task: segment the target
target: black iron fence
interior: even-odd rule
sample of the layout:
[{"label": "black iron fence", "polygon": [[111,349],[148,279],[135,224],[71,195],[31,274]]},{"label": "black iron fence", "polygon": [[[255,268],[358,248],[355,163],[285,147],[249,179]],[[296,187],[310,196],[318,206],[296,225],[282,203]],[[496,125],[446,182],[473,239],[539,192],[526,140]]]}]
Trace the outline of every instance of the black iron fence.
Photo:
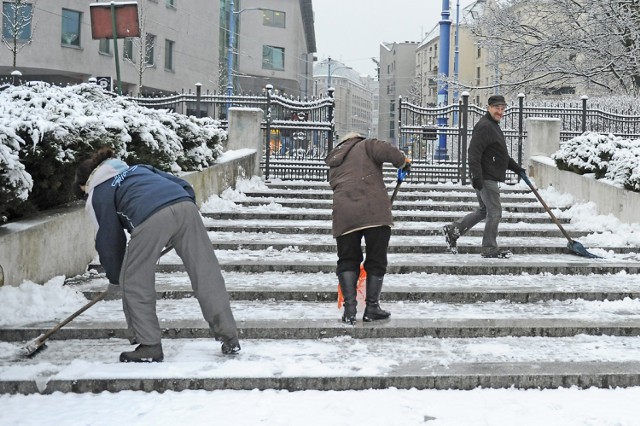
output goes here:
[{"label": "black iron fence", "polygon": [[333,146],[334,127],[333,122],[334,99],[332,90],[327,97],[308,99],[293,98],[274,94],[271,86],[267,86],[263,94],[257,95],[234,95],[201,93],[198,86],[195,93],[185,93],[164,97],[126,97],[140,105],[152,108],[167,109],[181,113],[201,117],[207,116],[219,120],[221,128],[228,128],[227,110],[233,107],[261,108],[264,112],[264,119],[262,123],[264,146],[264,154],[262,168],[266,178],[326,180],[326,167],[322,161]]},{"label": "black iron fence", "polygon": [[[265,112],[262,124],[264,154],[262,164],[263,173],[267,178],[327,180],[327,168],[323,160],[334,144],[334,99],[332,90],[323,98],[300,99],[279,95],[268,86],[259,94],[243,94],[201,93],[201,87],[196,84],[196,90],[167,96],[126,98],[146,107],[171,110],[179,113],[201,117],[207,116],[218,120],[221,128],[228,128],[227,111],[232,107],[260,108]],[[398,145],[412,160],[412,172],[408,179],[415,182],[467,182],[467,147],[474,124],[487,112],[484,107],[468,104],[469,96],[464,93],[459,103],[440,107],[424,107],[405,102],[400,98],[398,104]],[[505,136],[510,155],[522,165],[523,147],[527,134],[524,123],[527,118],[559,118],[561,122],[561,140],[568,140],[587,131],[606,133],[633,139],[640,138],[640,115],[622,114],[588,106],[588,100],[585,96],[578,103],[554,102],[524,104],[524,96],[520,96],[517,101],[508,106],[500,124]],[[16,75],[0,80],[1,85],[23,84],[26,80],[15,81]],[[515,181],[515,175],[508,176]]]},{"label": "black iron fence", "polygon": [[[469,96],[464,93],[459,103],[441,107],[422,107],[399,100],[399,134],[398,145],[412,160],[411,181],[432,182],[453,181],[467,183],[467,147],[474,124],[487,112],[485,108],[468,104]],[[587,131],[611,134],[632,139],[640,138],[640,115],[627,115],[608,112],[598,108],[588,108],[586,96],[577,104],[565,103],[524,105],[524,96],[520,96],[517,103],[508,106],[500,123],[510,154],[518,163],[522,164],[523,145],[526,140],[527,133],[524,123],[529,118],[559,118],[561,122],[561,140],[568,140]],[[508,178],[512,181],[516,181],[516,175],[509,173]]]}]

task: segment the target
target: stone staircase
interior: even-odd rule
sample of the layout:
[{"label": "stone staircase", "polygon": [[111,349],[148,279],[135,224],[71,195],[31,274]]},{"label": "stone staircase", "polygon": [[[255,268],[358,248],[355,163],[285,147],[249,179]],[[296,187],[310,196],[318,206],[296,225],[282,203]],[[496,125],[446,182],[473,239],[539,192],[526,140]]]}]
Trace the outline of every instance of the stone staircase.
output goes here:
[{"label": "stone staircase", "polygon": [[[165,363],[135,365],[118,363],[118,352],[129,349],[120,301],[102,301],[54,335],[46,350],[29,359],[20,356],[18,349],[63,319],[0,329],[0,340],[15,349],[0,357],[0,393],[92,392],[130,390],[155,391],[195,389],[302,389],[335,390],[376,388],[459,389],[512,387],[527,388],[638,386],[640,382],[640,280],[637,247],[609,247],[592,232],[561,219],[566,230],[576,239],[587,238],[589,250],[605,256],[601,259],[586,259],[571,253],[563,236],[527,189],[509,186],[503,190],[504,213],[498,242],[515,253],[511,259],[484,259],[480,257],[481,223],[459,240],[459,255],[446,254],[442,226],[475,208],[475,195],[469,188],[456,185],[403,185],[394,204],[394,225],[389,252],[389,266],[382,297],[382,307],[392,312],[391,320],[347,326],[338,320],[335,242],[331,236],[331,191],[326,183],[277,181],[260,191],[246,192],[233,209],[203,214],[222,267],[241,335],[242,352],[236,357],[223,356],[203,319],[179,258],[171,252],[159,260],[157,279],[157,309],[163,331]],[[92,299],[107,285],[96,263],[86,275],[66,281]]]}]

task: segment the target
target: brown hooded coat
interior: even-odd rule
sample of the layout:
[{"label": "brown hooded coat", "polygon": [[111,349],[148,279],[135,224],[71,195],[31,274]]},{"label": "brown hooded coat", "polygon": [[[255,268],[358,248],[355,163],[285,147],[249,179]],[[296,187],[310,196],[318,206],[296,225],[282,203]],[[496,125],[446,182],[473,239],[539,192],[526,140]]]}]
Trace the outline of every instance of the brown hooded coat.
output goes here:
[{"label": "brown hooded coat", "polygon": [[389,226],[393,224],[390,199],[383,180],[382,167],[384,162],[389,162],[398,168],[403,167],[405,163],[405,156],[403,152],[389,143],[376,139],[365,139],[361,137],[353,137],[342,142],[329,153],[325,161],[330,168],[329,173],[329,182],[333,192],[333,238],[355,230],[377,226]]}]

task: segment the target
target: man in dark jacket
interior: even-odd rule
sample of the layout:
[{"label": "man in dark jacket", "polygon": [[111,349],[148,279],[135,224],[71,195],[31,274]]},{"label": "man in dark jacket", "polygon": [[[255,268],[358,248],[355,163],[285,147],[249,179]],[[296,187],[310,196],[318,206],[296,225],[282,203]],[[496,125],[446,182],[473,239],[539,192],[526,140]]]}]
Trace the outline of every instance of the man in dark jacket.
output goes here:
[{"label": "man in dark jacket", "polygon": [[384,162],[390,162],[396,167],[409,171],[410,165],[403,152],[386,142],[375,139],[367,139],[356,133],[348,133],[328,155],[324,162],[330,167],[329,180],[333,193],[333,236],[337,241],[338,261],[336,270],[340,287],[344,298],[344,314],[341,320],[350,324],[356,324],[356,287],[363,255],[361,245],[363,236],[366,244],[366,257],[364,268],[367,274],[366,283],[366,306],[363,321],[371,321],[389,318],[390,313],[381,309],[379,303],[383,280],[387,265],[387,250],[391,232],[390,228],[393,223],[390,200],[383,180],[382,167]]},{"label": "man in dark jacket", "polygon": [[457,239],[479,222],[486,219],[482,242],[481,255],[487,258],[506,258],[511,256],[511,252],[507,250],[501,250],[497,243],[498,228],[502,215],[502,210],[499,191],[500,183],[505,181],[507,168],[517,174],[524,170],[509,155],[503,133],[499,126],[500,121],[504,114],[507,105],[503,96],[499,95],[494,95],[489,98],[487,112],[477,123],[474,127],[468,151],[468,161],[472,185],[476,192],[479,205],[478,209],[449,225],[445,226],[443,230],[445,238],[451,252],[457,253]]},{"label": "man in dark jacket", "polygon": [[[222,341],[222,353],[233,354],[240,350],[235,320],[231,311],[229,298],[216,256],[198,210],[193,189],[186,181],[146,165],[129,165],[113,157],[114,153],[110,148],[102,148],[78,166],[73,190],[79,198],[87,198],[86,209],[97,227],[96,248],[108,279],[110,292],[122,291],[123,308],[128,327],[134,334],[133,342],[139,344],[135,350],[120,354],[120,362],[163,361],[161,331],[156,312],[155,265],[163,248],[172,246],[183,261],[204,317],[209,324],[216,339]],[[125,230],[130,234],[128,243]]]}]

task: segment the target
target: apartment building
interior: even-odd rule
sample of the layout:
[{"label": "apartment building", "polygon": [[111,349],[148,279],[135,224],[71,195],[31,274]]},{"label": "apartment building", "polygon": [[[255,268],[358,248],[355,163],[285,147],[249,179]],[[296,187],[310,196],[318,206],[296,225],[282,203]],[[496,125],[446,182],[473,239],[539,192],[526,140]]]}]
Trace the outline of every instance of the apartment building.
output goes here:
[{"label": "apartment building", "polygon": [[314,82],[314,96],[326,96],[329,87],[333,87],[335,103],[334,115],[335,135],[337,140],[349,132],[357,132],[366,136],[371,136],[373,128],[373,102],[375,85],[371,86],[370,77],[363,77],[355,70],[338,61],[329,58],[316,63],[313,70]]},{"label": "apartment building", "polygon": [[[138,0],[139,22],[144,38],[118,39],[119,66],[123,93],[136,94],[166,93],[192,89],[198,81],[205,88],[214,88],[218,70],[218,51],[213,47],[219,44],[219,32],[215,31],[212,22],[216,23],[219,12],[218,5],[211,2],[202,2],[178,0]],[[27,6],[22,13],[32,13],[30,25],[17,36],[21,49],[16,56],[16,68],[29,80],[40,80],[61,84],[74,84],[87,81],[92,77],[111,77],[115,85],[117,74],[113,40],[93,40],[92,35],[90,2],[85,0],[34,0],[21,3]],[[3,1],[3,40],[13,39],[10,29],[13,1]],[[4,50],[0,56],[0,75],[8,75],[14,70],[11,52],[4,46],[0,46]],[[140,40],[144,40],[142,51]]]},{"label": "apartment building", "polygon": [[[470,92],[471,102],[477,99],[484,99],[488,98],[487,90],[477,90],[473,88],[486,83],[491,76],[487,76],[486,52],[478,46],[467,24],[471,16],[472,4],[463,10],[459,19],[452,12],[450,31],[449,75],[448,94],[447,99],[449,104],[457,101],[461,92],[466,91]],[[436,106],[438,98],[438,77],[440,62],[440,25],[438,24],[428,33],[416,49],[416,97],[423,106]],[[458,53],[456,58],[456,44]]]},{"label": "apartment building", "polygon": [[[232,60],[233,66],[232,80],[235,92],[243,92],[260,93],[268,83],[280,93],[303,97],[309,96],[313,89],[313,54],[316,50],[316,46],[312,4],[311,0],[228,0],[221,0],[222,33],[221,38],[226,40],[224,54],[228,62]],[[234,2],[235,34],[231,57],[228,49],[229,7]]]},{"label": "apartment building", "polygon": [[378,135],[382,139],[397,145],[398,129],[398,101],[400,96],[406,99],[414,85],[416,66],[416,49],[419,42],[405,41],[406,42],[380,43],[379,101]]},{"label": "apartment building", "polygon": [[[126,94],[163,94],[194,90],[196,83],[201,83],[203,91],[225,91],[227,84],[230,0],[207,1],[185,0],[137,0],[142,37],[118,39],[117,48],[122,92]],[[74,84],[88,81],[93,77],[111,78],[115,91],[117,78],[114,40],[92,40],[91,5],[97,3],[109,6],[110,2],[93,2],[85,0],[22,0],[16,14],[16,0],[3,0],[2,37],[10,44],[16,38],[18,48],[15,57],[8,48],[0,44],[0,78],[18,69],[27,80],[39,80],[60,84]],[[236,20],[234,49],[232,49],[234,84],[234,91],[261,91],[267,83],[281,91],[294,95],[309,93],[312,82],[312,52],[316,50],[311,0],[235,0],[233,16]],[[11,24],[28,17],[26,24],[17,32]]]}]

